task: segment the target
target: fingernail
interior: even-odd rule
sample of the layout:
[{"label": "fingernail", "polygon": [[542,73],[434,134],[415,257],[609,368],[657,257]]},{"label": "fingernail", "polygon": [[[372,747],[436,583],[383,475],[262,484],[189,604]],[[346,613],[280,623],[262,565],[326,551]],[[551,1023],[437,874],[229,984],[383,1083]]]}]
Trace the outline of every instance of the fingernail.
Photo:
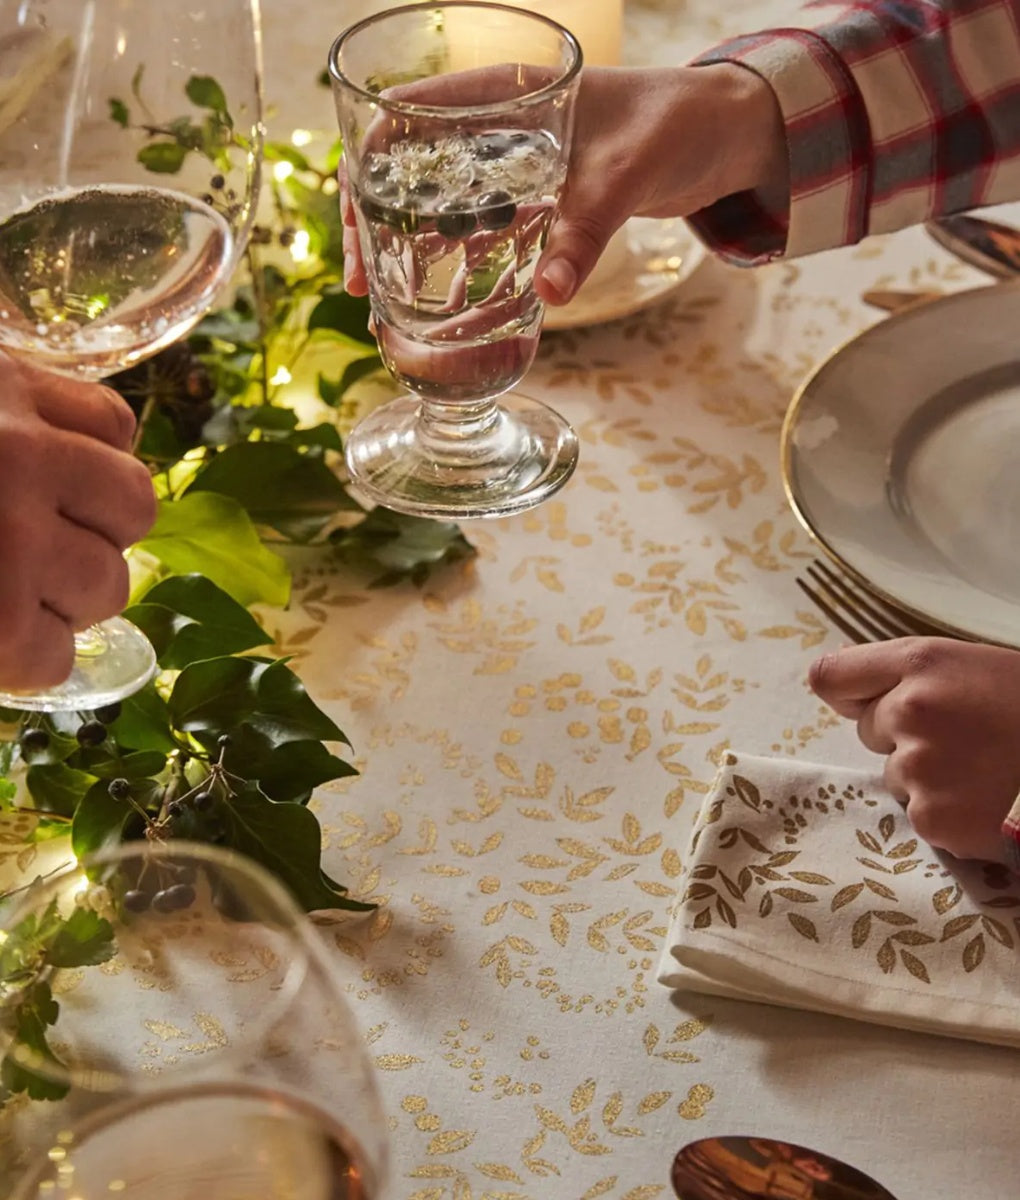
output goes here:
[{"label": "fingernail", "polygon": [[548,264],[543,271],[543,278],[562,303],[570,299],[575,290],[577,282],[577,273],[570,262],[562,258],[557,258]]},{"label": "fingernail", "polygon": [[355,263],[354,256],[348,253],[344,255],[344,275],[345,283],[355,271]]}]

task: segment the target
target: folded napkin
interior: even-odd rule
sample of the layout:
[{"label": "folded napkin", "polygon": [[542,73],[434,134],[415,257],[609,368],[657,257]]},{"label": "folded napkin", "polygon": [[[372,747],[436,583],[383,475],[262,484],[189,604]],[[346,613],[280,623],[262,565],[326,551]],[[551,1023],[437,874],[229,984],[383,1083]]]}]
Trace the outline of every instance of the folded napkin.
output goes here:
[{"label": "folded napkin", "polygon": [[697,819],[659,972],[659,981],[670,987],[835,1014],[876,1023],[1004,1045],[1020,1045],[1020,881],[1001,865],[960,862],[939,854],[913,834],[903,810],[874,777],[860,772],[796,761],[729,754]]}]

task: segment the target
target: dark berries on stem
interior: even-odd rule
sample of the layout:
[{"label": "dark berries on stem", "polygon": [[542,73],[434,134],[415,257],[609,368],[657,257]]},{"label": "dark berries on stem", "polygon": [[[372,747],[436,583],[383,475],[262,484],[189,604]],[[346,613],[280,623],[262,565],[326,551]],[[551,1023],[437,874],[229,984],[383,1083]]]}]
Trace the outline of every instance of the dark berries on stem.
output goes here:
[{"label": "dark berries on stem", "polygon": [[88,720],[78,727],[75,737],[80,745],[86,747],[95,747],[101,745],[107,738],[106,726],[98,720]]},{"label": "dark berries on stem", "polygon": [[148,910],[152,901],[152,897],[148,893],[138,889],[131,889],[124,894],[123,903],[126,910],[136,913],[140,913]]},{"label": "dark berries on stem", "polygon": [[49,747],[50,737],[46,730],[38,727],[33,727],[25,730],[21,735],[19,744],[22,752],[26,757],[43,752]]}]

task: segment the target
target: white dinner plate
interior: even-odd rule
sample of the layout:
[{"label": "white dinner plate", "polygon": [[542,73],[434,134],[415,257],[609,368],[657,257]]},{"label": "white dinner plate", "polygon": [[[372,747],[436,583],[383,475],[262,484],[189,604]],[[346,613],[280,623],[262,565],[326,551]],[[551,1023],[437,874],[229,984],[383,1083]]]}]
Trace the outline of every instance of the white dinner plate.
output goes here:
[{"label": "white dinner plate", "polygon": [[889,599],[947,631],[1020,648],[1020,280],[958,293],[896,313],[837,350],[801,387],[788,412],[782,435],[782,469],[787,495],[798,518],[831,557]]},{"label": "white dinner plate", "polygon": [[554,331],[599,324],[628,316],[663,298],[689,279],[705,256],[705,248],[695,237],[685,222],[678,218],[662,219],[632,218],[625,225],[625,252],[615,270],[608,276],[599,273],[588,280],[569,304],[560,308],[547,308],[543,328]]}]

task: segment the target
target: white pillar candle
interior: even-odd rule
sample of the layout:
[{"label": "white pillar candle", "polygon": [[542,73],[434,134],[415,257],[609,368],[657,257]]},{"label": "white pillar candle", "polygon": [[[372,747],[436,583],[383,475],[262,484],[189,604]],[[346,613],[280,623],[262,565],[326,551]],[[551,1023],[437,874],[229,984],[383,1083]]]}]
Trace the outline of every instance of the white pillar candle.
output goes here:
[{"label": "white pillar candle", "polygon": [[586,65],[613,66],[620,64],[623,24],[623,0],[501,0],[506,4],[550,18],[568,29],[579,40]]}]

